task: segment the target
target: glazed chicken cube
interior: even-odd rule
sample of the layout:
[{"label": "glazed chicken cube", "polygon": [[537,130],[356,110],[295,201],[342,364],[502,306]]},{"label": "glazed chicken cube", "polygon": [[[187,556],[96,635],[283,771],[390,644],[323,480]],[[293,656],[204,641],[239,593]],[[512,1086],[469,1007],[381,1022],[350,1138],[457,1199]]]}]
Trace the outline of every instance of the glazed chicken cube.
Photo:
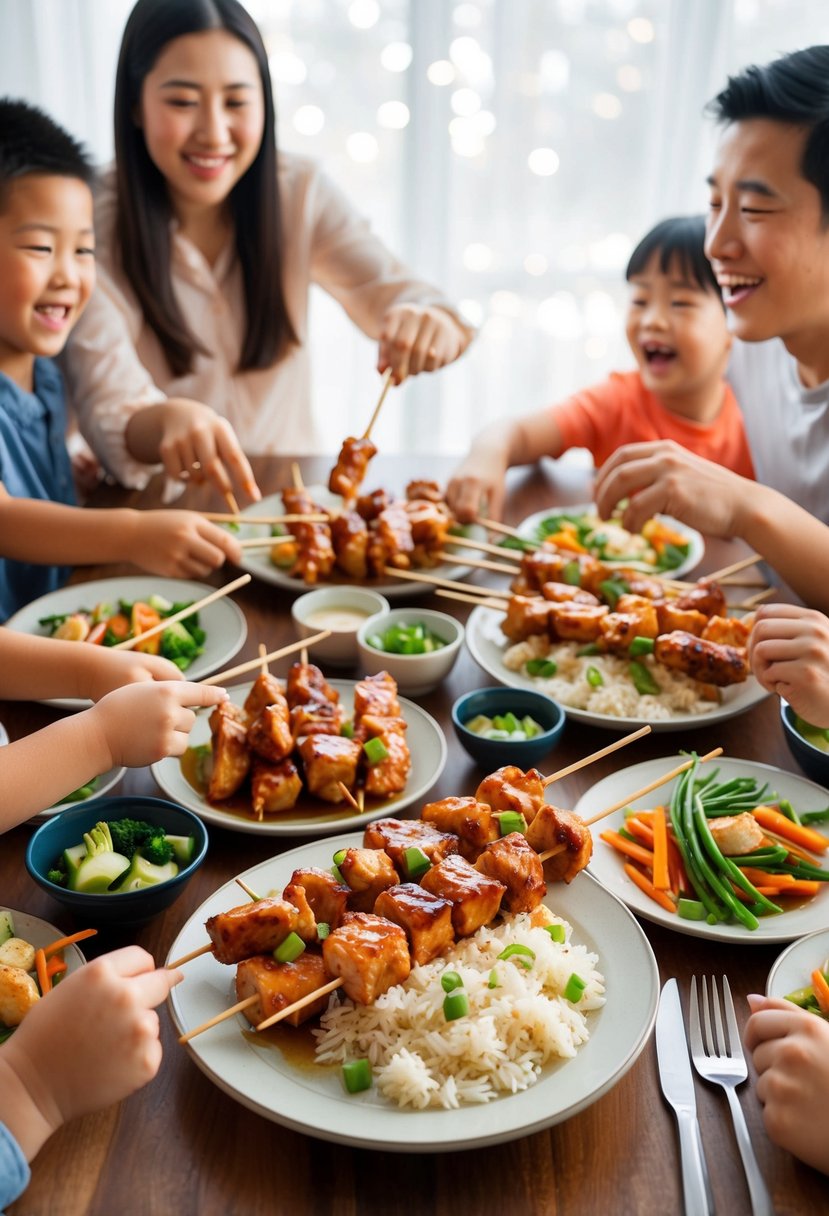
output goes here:
[{"label": "glazed chicken cube", "polygon": [[237,706],[228,701],[216,706],[209,719],[212,739],[212,767],[207,794],[208,801],[214,802],[229,798],[241,787],[249,771],[251,758],[247,743],[247,735],[243,711]]},{"label": "glazed chicken cube", "polygon": [[712,616],[707,622],[701,635],[703,639],[717,643],[740,647],[747,647],[754,619],[753,615],[741,618],[718,616]]},{"label": "glazed chicken cube", "polygon": [[286,698],[291,709],[297,705],[327,700],[335,703],[339,702],[339,693],[328,683],[319,667],[313,664],[297,662],[292,665],[288,673],[286,688]]},{"label": "glazed chicken cube", "polygon": [[472,862],[487,844],[498,839],[500,835],[500,824],[491,807],[471,796],[450,796],[441,800],[425,804],[421,813],[422,820],[435,826],[439,831],[454,834],[459,838],[459,851],[464,858]]},{"label": "glazed chicken cube", "polygon": [[[378,738],[386,751],[386,756],[374,762],[368,761],[365,771],[364,786],[366,795],[374,797],[386,797],[403,791],[411,768],[411,754],[403,732],[395,728],[369,737]],[[402,719],[393,720],[405,727]],[[368,719],[363,719],[364,726]]]},{"label": "glazed chicken cube", "polygon": [[489,805],[494,812],[512,811],[523,815],[528,825],[545,801],[543,779],[542,774],[535,768],[525,771],[514,765],[507,765],[490,774],[481,781],[475,794],[476,801]]},{"label": "glazed chicken cube", "polygon": [[332,539],[338,567],[351,577],[359,580],[366,579],[368,572],[367,558],[369,541],[369,533],[366,523],[358,513],[349,510],[334,518],[331,524]]},{"label": "glazed chicken cube", "polygon": [[412,530],[412,538],[415,546],[423,546],[428,552],[442,548],[446,542],[449,527],[453,522],[445,507],[423,499],[408,501],[405,507]]},{"label": "glazed chicken cube", "polygon": [[262,673],[256,679],[244,703],[244,712],[249,722],[255,720],[267,706],[277,703],[284,698],[284,688],[278,679],[269,673]]},{"label": "glazed chicken cube", "polygon": [[[259,999],[257,1003],[245,1010],[245,1017],[254,1026],[325,985],[329,980],[321,955],[307,951],[291,963],[278,963],[271,954],[251,957],[238,962],[236,978],[236,997],[240,1001],[256,995]],[[283,1021],[295,1026],[324,1011],[329,1001],[329,993],[288,1015]]]},{"label": "glazed chicken cube", "polygon": [[450,902],[432,895],[416,883],[406,883],[388,888],[379,895],[374,907],[375,914],[386,918],[401,926],[406,933],[409,942],[412,960],[417,965],[424,965],[441,954],[454,940]]},{"label": "glazed chicken cube", "polygon": [[346,719],[345,709],[341,704],[325,699],[319,699],[294,706],[290,711],[290,727],[294,740],[314,735],[324,735],[339,736]]},{"label": "glazed chicken cube", "polygon": [[551,613],[552,603],[538,596],[513,595],[507,602],[505,619],[501,623],[501,631],[512,642],[522,641],[533,635],[552,634]]},{"label": "glazed chicken cube", "polygon": [[349,889],[348,906],[350,911],[365,912],[373,911],[377,898],[382,891],[397,884],[398,876],[392,860],[383,849],[349,848],[338,865],[343,878]]},{"label": "glazed chicken cube", "polygon": [[674,602],[677,608],[698,610],[703,613],[706,617],[726,615],[726,599],[723,590],[717,582],[700,581],[696,586],[682,593]]},{"label": "glazed chicken cube", "polygon": [[354,718],[357,723],[367,714],[384,717],[400,717],[397,683],[388,672],[382,671],[372,676],[368,676],[356,682],[354,689]]},{"label": "glazed chicken cube", "polygon": [[[251,901],[209,918],[205,923],[205,928],[212,943],[214,955],[221,964],[232,964],[256,954],[269,953],[278,947],[291,932],[296,932],[301,936],[299,915],[296,907],[288,901],[277,898],[267,898],[256,901]],[[309,940],[316,940],[315,926]]]},{"label": "glazed chicken cube", "polygon": [[655,659],[667,667],[682,671],[693,679],[721,687],[745,681],[749,673],[746,648],[712,642],[681,631],[674,631],[656,638],[654,650]]},{"label": "glazed chicken cube", "polygon": [[597,596],[576,586],[555,581],[548,581],[541,585],[540,590],[543,598],[552,602],[571,602],[594,606],[599,606],[600,602]]},{"label": "glazed chicken cube", "polygon": [[349,998],[360,1004],[369,1005],[390,988],[404,981],[410,973],[411,963],[405,932],[399,925],[373,914],[348,913],[341,925],[330,933],[323,943],[323,959],[328,973],[333,977],[343,979],[343,990]]},{"label": "glazed chicken cube", "polygon": [[263,707],[260,713],[249,724],[247,734],[247,741],[250,748],[264,759],[273,763],[278,763],[290,755],[294,745],[288,706],[285,697],[279,692],[274,702]]},{"label": "glazed chicken cube", "polygon": [[408,483],[405,489],[405,496],[408,501],[424,500],[437,504],[443,502],[444,496],[443,491],[436,481],[424,479],[414,479]]},{"label": "glazed chicken cube", "polygon": [[[549,582],[564,583],[563,572],[569,559],[562,555],[543,548],[535,551],[526,553],[521,560],[519,577],[524,588],[528,591],[539,591],[544,584]],[[519,590],[513,584],[513,590]]]},{"label": "glazed chicken cube", "polygon": [[357,512],[367,522],[373,521],[390,505],[391,499],[387,491],[381,487],[368,494],[359,496],[356,504]]},{"label": "glazed chicken cube", "polygon": [[513,832],[487,846],[475,862],[475,868],[483,874],[500,881],[506,888],[501,905],[512,913],[530,912],[541,903],[546,892],[543,868],[537,853],[520,832]]},{"label": "glazed chicken cube", "polygon": [[686,609],[678,608],[675,601],[665,601],[656,605],[657,616],[660,634],[672,632],[678,630],[701,636],[708,622],[708,617],[703,613],[695,609]]},{"label": "glazed chicken cube", "polygon": [[361,753],[360,743],[338,735],[313,734],[303,739],[299,746],[299,754],[303,763],[307,787],[310,793],[326,801],[336,803],[342,802],[345,797],[340,782],[349,789],[354,785]]},{"label": "glazed chicken cube", "polygon": [[405,851],[410,848],[419,848],[433,865],[458,852],[459,844],[458,837],[438,830],[432,825],[421,820],[400,820],[388,818],[374,821],[365,828],[363,843],[366,848],[384,850],[391,858],[399,874],[407,878]]},{"label": "glazed chicken cube", "polygon": [[614,567],[612,574],[614,579],[625,583],[628,587],[631,594],[652,600],[659,601],[663,599],[665,594],[665,585],[660,579],[648,577],[638,570],[621,567]]},{"label": "glazed chicken cube", "polygon": [[620,595],[615,605],[614,612],[633,616],[639,621],[639,636],[651,638],[658,636],[659,628],[657,610],[652,599],[633,593]]},{"label": "glazed chicken cube", "polygon": [[393,502],[379,513],[369,544],[369,564],[373,574],[380,575],[386,565],[401,569],[408,569],[411,564],[411,557],[414,547],[410,522],[403,503]]},{"label": "glazed chicken cube", "polygon": [[283,899],[295,907],[297,914],[297,920],[293,930],[306,942],[317,940],[318,935],[316,918],[308,900],[305,889],[302,884],[290,883],[283,889]]},{"label": "glazed chicken cube", "polygon": [[292,809],[295,805],[302,790],[302,782],[295,764],[290,758],[274,765],[255,757],[253,763],[251,777],[251,796],[253,812],[261,819],[264,815]]},{"label": "glazed chicken cube", "polygon": [[602,630],[603,620],[608,614],[608,608],[605,604],[597,606],[572,602],[549,603],[551,625],[558,639],[590,644],[598,639]]},{"label": "glazed chicken cube", "polygon": [[479,872],[461,856],[451,856],[432,868],[423,876],[421,885],[432,894],[447,900],[452,904],[452,922],[457,937],[469,936],[484,924],[488,924],[498,912],[505,889],[504,884]]},{"label": "glazed chicken cube", "polygon": [[368,437],[349,437],[344,440],[337,461],[330,474],[328,485],[329,490],[347,500],[351,500],[355,498],[364,479],[369,462],[377,452],[377,448]]},{"label": "glazed chicken cube", "polygon": [[309,867],[293,871],[289,885],[285,888],[286,898],[288,889],[295,886],[302,886],[306,899],[317,923],[325,923],[332,929],[338,926],[346,912],[349,888],[338,882],[331,872],[315,867]]},{"label": "glazed chicken cube", "polygon": [[581,818],[570,811],[545,803],[527,829],[526,840],[538,854],[564,845],[563,850],[543,862],[544,876],[548,882],[562,881],[568,883],[587,866],[592,854],[593,843],[591,834]]}]

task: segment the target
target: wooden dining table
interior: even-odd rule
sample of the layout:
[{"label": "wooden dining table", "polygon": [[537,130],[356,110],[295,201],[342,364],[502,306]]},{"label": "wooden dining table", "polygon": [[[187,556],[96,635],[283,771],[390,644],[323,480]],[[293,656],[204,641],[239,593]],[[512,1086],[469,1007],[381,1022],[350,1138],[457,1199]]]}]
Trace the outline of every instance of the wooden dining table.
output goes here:
[{"label": "wooden dining table", "polygon": [[[653,1038],[613,1088],[577,1114],[530,1136],[475,1150],[419,1154],[360,1149],[307,1136],[255,1114],[211,1083],[178,1040],[169,1012],[160,1010],[164,1058],[156,1080],[117,1106],[72,1122],[51,1138],[34,1162],[29,1189],[8,1210],[10,1216],[351,1216],[598,1216],[662,1216],[683,1211],[678,1141],[674,1117],[661,1096]],[[692,747],[701,752],[721,745],[727,756],[749,758],[798,772],[781,730],[777,700],[771,696],[739,716],[683,733],[655,733],[559,782],[556,803],[572,806],[598,779],[630,765]],[[176,903],[145,926],[129,931],[104,931],[83,945],[88,957],[135,940],[162,963],[184,923],[213,891],[253,865],[308,841],[302,838],[268,837],[211,827],[208,857]],[[726,974],[731,984],[741,1028],[749,1015],[745,994],[764,991],[769,969],[783,946],[754,944],[749,933],[738,945],[681,934],[643,920],[641,925],[655,953],[662,982],[676,976],[686,1015],[691,975]],[[829,1212],[829,1180],[773,1144],[765,1133],[753,1072],[738,1092],[762,1172],[780,1215]],[[694,1086],[717,1212],[735,1216],[752,1211],[725,1095],[697,1079]],[[453,735],[449,708],[461,693],[493,683],[465,650],[444,685],[418,701],[445,731],[449,759],[429,798],[473,793],[481,775]],[[551,464],[510,473],[506,521],[516,522],[541,508],[590,501],[590,474],[579,468]],[[34,828],[25,824],[5,834],[0,845],[0,904],[46,919],[66,932],[80,926],[27,876],[23,852]],[[235,595],[247,618],[248,638],[238,660],[255,656],[260,641],[270,650],[295,638],[290,612],[293,593],[256,580]],[[414,476],[447,477],[453,465],[448,457],[380,457],[371,466],[367,483],[399,491]],[[571,721],[547,765],[560,768],[610,742],[609,732]],[[31,703],[1,703],[0,717],[14,740],[55,720],[57,710]],[[93,497],[91,509],[110,505],[159,506],[162,487],[158,478],[141,494],[103,486]],[[264,495],[289,483],[291,458],[256,458],[253,467]],[[700,572],[712,571],[747,552],[737,542],[709,541]],[[148,769],[131,771],[115,792],[160,794]],[[213,489],[192,486],[178,505],[199,509],[222,509]],[[324,483],[332,461],[317,457],[299,460],[307,485]],[[469,606],[429,594],[417,601],[466,619]],[[77,582],[135,571],[91,566],[74,573]],[[504,586],[503,576],[475,570],[469,582]],[[209,580],[218,586],[233,573],[223,569]]]}]

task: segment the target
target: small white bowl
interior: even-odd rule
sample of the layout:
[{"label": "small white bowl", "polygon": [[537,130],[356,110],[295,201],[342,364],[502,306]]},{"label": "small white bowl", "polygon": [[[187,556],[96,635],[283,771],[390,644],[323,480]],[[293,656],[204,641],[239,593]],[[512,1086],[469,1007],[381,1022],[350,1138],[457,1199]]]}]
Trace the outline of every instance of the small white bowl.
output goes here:
[{"label": "small white bowl", "polygon": [[[464,628],[453,616],[433,610],[411,607],[394,609],[370,619],[359,628],[357,638],[361,667],[368,675],[386,671],[395,679],[401,693],[408,696],[423,694],[432,690],[446,678],[457,660],[464,638]],[[413,625],[420,623],[446,643],[442,648],[423,654],[403,655],[385,651],[370,645],[369,638],[383,633],[394,625]]]},{"label": "small white bowl", "polygon": [[311,660],[334,666],[355,666],[359,657],[357,642],[358,630],[370,617],[389,612],[389,602],[380,594],[370,589],[340,585],[315,589],[298,597],[292,605],[292,615],[298,637],[308,637],[325,629],[332,629],[331,637],[315,644],[312,649]]}]

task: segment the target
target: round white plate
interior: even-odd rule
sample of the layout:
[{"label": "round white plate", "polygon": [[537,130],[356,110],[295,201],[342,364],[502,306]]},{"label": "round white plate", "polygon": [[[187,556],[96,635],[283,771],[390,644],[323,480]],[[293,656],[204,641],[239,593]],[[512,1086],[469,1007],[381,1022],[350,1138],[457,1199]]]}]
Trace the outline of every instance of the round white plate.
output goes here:
[{"label": "round white plate", "polygon": [[[588,871],[609,891],[618,897],[637,915],[680,933],[717,940],[761,945],[790,941],[814,930],[829,920],[829,884],[824,884],[817,896],[805,905],[782,914],[760,918],[759,928],[751,931],[736,923],[709,924],[685,919],[664,910],[647,896],[625,875],[621,855],[598,838],[601,831],[620,828],[624,820],[624,809],[605,818],[593,828],[595,845]],[[721,756],[702,767],[719,769],[718,783],[745,776],[767,783],[781,797],[789,800],[797,811],[817,810],[826,806],[826,790],[803,777],[768,765]],[[586,820],[677,766],[681,758],[670,756],[635,765],[612,774],[593,786],[577,803],[575,811]],[[650,808],[666,804],[675,785],[670,783],[635,801],[639,808]]]},{"label": "round white plate", "polygon": [[[266,549],[253,551],[244,549],[240,567],[255,577],[289,591],[300,593],[311,589],[301,578],[291,576],[272,564]],[[319,585],[357,585],[369,587],[390,599],[409,598],[430,593],[430,585],[419,581],[368,579],[358,583],[335,571],[332,576],[321,581]],[[462,564],[463,555],[479,558],[481,553],[461,550],[458,554],[459,563],[445,563],[417,573],[428,573],[444,579],[461,580],[470,573],[470,567]],[[242,512],[246,520],[253,521],[256,516],[275,516],[285,511],[281,495],[270,495]],[[322,508],[341,508],[343,500],[322,486],[308,486],[308,492]],[[270,536],[270,525],[255,525],[251,522],[240,525],[240,538],[265,537]],[[469,537],[486,540],[486,532],[481,527],[473,526],[469,528]]]},{"label": "round white plate", "polygon": [[[25,633],[46,637],[46,631],[38,625],[39,618],[77,611],[82,608],[91,609],[99,602],[108,602],[145,600],[152,595],[159,595],[173,602],[198,601],[216,589],[198,582],[144,575],[99,580],[66,586],[37,599],[20,610],[6,622],[6,627]],[[243,612],[229,596],[209,605],[199,613],[199,620],[206,633],[203,653],[196,658],[184,674],[187,680],[197,681],[224,666],[240,649],[247,637],[247,626]],[[61,698],[46,702],[56,707],[73,710],[87,708],[92,702],[71,698]]]},{"label": "round white plate", "polygon": [[[656,519],[683,535],[689,545],[688,554],[680,565],[669,570],[658,570],[647,563],[603,558],[603,563],[609,566],[617,565],[639,568],[646,572],[673,578],[680,578],[698,565],[704,556],[705,544],[701,534],[680,521],[665,515],[656,515]],[[529,539],[538,540],[537,529],[548,518],[562,514],[575,515],[596,514],[595,504],[580,504],[558,508],[550,508],[537,512],[523,520],[517,527],[519,532]]]},{"label": "round white plate", "polygon": [[[65,935],[64,931],[41,919],[24,912],[3,907],[0,911],[11,912],[16,936],[28,942],[37,949],[43,948]],[[85,956],[76,944],[64,948],[63,954],[64,960],[67,964],[67,975],[80,968],[86,961]]]},{"label": "round white plate", "polygon": [[[151,771],[160,788],[174,801],[194,811],[206,822],[232,830],[269,836],[319,836],[356,827],[383,815],[394,815],[423,798],[439,777],[445,765],[447,754],[446,740],[441,728],[433,718],[413,702],[400,697],[401,713],[408,725],[406,736],[411,754],[412,766],[404,792],[381,801],[369,799],[362,815],[345,803],[337,805],[304,798],[300,805],[292,810],[267,817],[261,821],[210,804],[185,778],[179,758],[168,757],[152,766]],[[190,747],[210,742],[209,716],[200,714],[190,734]],[[330,684],[339,694],[347,712],[351,713],[355,681],[331,679]],[[241,707],[253,684],[246,683],[228,688],[231,701]]]},{"label": "round white plate", "polygon": [[766,985],[766,995],[783,999],[787,994],[811,985],[811,973],[817,967],[822,967],[829,954],[829,927],[821,928],[798,939],[779,955],[770,970]]},{"label": "round white plate", "polygon": [[[499,1098],[487,1104],[440,1111],[404,1111],[380,1097],[374,1089],[351,1097],[342,1088],[338,1069],[294,1068],[274,1046],[259,1046],[241,1033],[249,1024],[239,1015],[194,1038],[187,1047],[200,1069],[226,1093],[256,1113],[301,1132],[357,1147],[403,1152],[430,1152],[477,1148],[529,1135],[578,1113],[613,1087],[639,1056],[653,1028],[659,991],[658,969],[650,945],[632,916],[585,874],[568,886],[559,883],[548,889],[547,904],[572,924],[574,939],[597,953],[606,988],[606,1006],[589,1015],[590,1039],[573,1058],[545,1069],[540,1080],[524,1092]],[[210,953],[187,964],[185,979],[169,996],[173,1019],[182,1034],[231,1005],[234,969],[220,965]],[[281,889],[295,868],[308,865],[329,866],[333,851],[361,844],[361,835],[351,835],[303,846],[251,868],[243,877],[255,890]],[[171,947],[168,958],[177,958],[205,943],[204,919],[238,904],[239,889],[232,881],[216,892],[192,915]]]},{"label": "round white plate", "polygon": [[[743,713],[770,695],[761,687],[752,675],[745,682],[721,689],[722,702],[707,712],[702,714],[676,713],[669,719],[655,719],[615,716],[569,707],[562,702],[562,708],[571,720],[606,729],[622,731],[631,730],[648,722],[654,732],[669,732],[703,727]],[[472,656],[482,669],[500,684],[511,687],[542,691],[544,682],[507,668],[504,663],[504,654],[511,644],[501,631],[502,612],[484,607],[475,607],[466,625],[466,642]]]}]

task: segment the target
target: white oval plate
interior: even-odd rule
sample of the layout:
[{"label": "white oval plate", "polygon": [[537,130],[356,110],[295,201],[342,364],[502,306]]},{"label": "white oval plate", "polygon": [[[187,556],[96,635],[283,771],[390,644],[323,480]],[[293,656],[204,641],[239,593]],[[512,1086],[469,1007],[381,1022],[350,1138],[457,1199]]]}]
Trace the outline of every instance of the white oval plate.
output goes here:
[{"label": "white oval plate", "polygon": [[[806,905],[781,914],[760,918],[759,927],[753,931],[733,923],[709,925],[705,922],[690,921],[664,910],[636,887],[624,872],[621,855],[597,837],[602,830],[619,828],[625,819],[623,809],[601,821],[594,830],[595,849],[588,870],[606,889],[618,897],[637,915],[683,934],[715,940],[763,945],[790,941],[814,930],[829,920],[829,884],[824,884],[819,894]],[[789,800],[797,811],[815,810],[826,806],[826,790],[803,777],[768,765],[720,756],[708,764],[719,769],[718,782],[744,776],[755,777],[761,784],[766,781],[779,796]],[[612,774],[596,784],[581,797],[574,810],[586,820],[674,768],[682,760],[675,755],[635,765]],[[637,800],[637,807],[650,808],[665,804],[673,788],[672,782]]]},{"label": "white oval plate", "polygon": [[[703,727],[743,713],[770,695],[761,687],[752,675],[745,682],[722,689],[722,702],[708,712],[700,714],[678,713],[668,719],[655,719],[615,716],[561,705],[569,719],[601,728],[622,731],[634,729],[648,722],[654,732],[669,732]],[[502,658],[511,644],[502,633],[500,626],[503,614],[494,609],[475,607],[466,625],[466,642],[470,652],[480,667],[499,683],[511,687],[543,691],[543,682],[521,673],[508,670]]]},{"label": "white oval plate", "polygon": [[33,820],[44,820],[71,808],[86,805],[106,795],[123,777],[128,769],[124,767],[116,767],[101,775],[98,779],[99,783],[93,793],[85,799],[63,802],[46,809],[33,817]]},{"label": "white oval plate", "polygon": [[[672,578],[679,578],[696,568],[704,556],[705,544],[703,537],[698,531],[671,517],[661,514],[654,517],[661,522],[685,536],[689,547],[687,557],[677,568],[661,571],[643,562],[632,562],[619,559],[602,558],[603,563],[609,566],[618,565],[640,568],[645,572]],[[580,504],[575,506],[549,508],[535,513],[525,519],[517,526],[520,533],[530,539],[537,540],[537,529],[544,520],[560,514],[577,515],[595,514],[596,510],[595,504]]]},{"label": "white oval plate", "polygon": [[[312,589],[301,578],[293,577],[273,565],[268,555],[268,549],[254,551],[244,550],[240,567],[255,577],[289,591],[300,593]],[[428,594],[433,588],[419,581],[368,579],[359,583],[335,572],[333,576],[320,581],[316,586],[365,586],[377,591],[390,599],[411,598]],[[281,495],[270,495],[242,512],[246,520],[253,521],[256,516],[275,516],[285,511]],[[417,573],[428,573],[444,579],[459,580],[470,574],[470,567],[461,563],[465,551],[460,551],[458,564],[445,563]],[[307,486],[310,495],[323,508],[341,508],[343,500],[324,486]],[[270,535],[269,525],[254,526],[252,522],[240,525],[240,539]],[[474,526],[469,529],[470,538],[486,539],[486,532],[482,527]],[[482,555],[470,550],[466,555],[477,558]]]},{"label": "white oval plate", "polygon": [[[41,919],[24,912],[3,907],[0,911],[10,912],[13,919],[16,936],[28,942],[38,950],[66,935],[64,931]],[[64,948],[63,956],[67,966],[67,974],[71,974],[85,964],[86,960],[84,955],[76,944]]]},{"label": "white oval plate", "polygon": [[[6,627],[28,634],[47,636],[37,621],[47,616],[73,612],[83,608],[92,609],[99,602],[117,603],[120,598],[130,603],[157,594],[173,602],[197,601],[217,589],[198,582],[145,575],[110,578],[66,586],[41,597],[22,608],[6,622]],[[224,666],[240,649],[247,637],[247,625],[243,612],[229,596],[208,605],[198,616],[206,634],[203,653],[197,657],[184,674],[187,680],[197,681]],[[60,698],[46,702],[56,707],[71,710],[86,709],[92,703],[82,699]]]},{"label": "white oval plate", "polygon": [[[309,1135],[358,1147],[403,1152],[435,1152],[484,1147],[528,1135],[577,1114],[610,1090],[638,1058],[653,1028],[659,991],[658,969],[650,945],[631,914],[585,874],[571,884],[549,887],[546,903],[572,924],[574,939],[597,953],[606,986],[606,1006],[589,1016],[590,1038],[573,1059],[545,1068],[540,1080],[528,1090],[478,1106],[467,1105],[456,1110],[405,1111],[379,1097],[375,1090],[351,1097],[344,1092],[337,1069],[294,1068],[273,1046],[259,1047],[241,1034],[249,1025],[239,1014],[194,1039],[186,1046],[200,1069],[224,1092],[264,1117]],[[232,994],[234,969],[220,965],[210,953],[187,964],[185,981],[173,990],[168,1002],[177,1028],[183,1033],[225,1009],[236,999]],[[295,868],[308,865],[329,866],[333,851],[362,844],[362,835],[356,834],[303,846],[251,868],[242,876],[256,891],[283,888]],[[191,916],[169,951],[168,961],[205,944],[205,918],[238,905],[239,888],[231,881],[216,892]]]},{"label": "white oval plate", "polygon": [[766,995],[783,999],[789,993],[811,985],[811,972],[817,967],[821,967],[829,955],[829,927],[821,928],[798,939],[779,955],[769,973],[766,985]]},{"label": "white oval plate", "polygon": [[[152,766],[151,771],[160,788],[174,801],[194,811],[206,822],[231,830],[268,836],[320,836],[356,827],[383,815],[394,815],[424,797],[438,779],[446,763],[447,749],[444,733],[436,720],[411,701],[400,697],[401,712],[408,725],[406,735],[412,758],[412,767],[404,792],[381,801],[369,800],[362,815],[346,804],[344,809],[315,800],[306,804],[318,809],[316,813],[303,812],[302,807],[267,817],[260,822],[210,804],[185,778],[178,757],[168,757]],[[209,716],[200,714],[190,734],[189,744],[192,748],[210,741]],[[351,712],[355,680],[330,680],[330,684],[338,692],[347,711]],[[228,688],[230,699],[240,707],[243,703],[253,683],[246,683]]]}]

